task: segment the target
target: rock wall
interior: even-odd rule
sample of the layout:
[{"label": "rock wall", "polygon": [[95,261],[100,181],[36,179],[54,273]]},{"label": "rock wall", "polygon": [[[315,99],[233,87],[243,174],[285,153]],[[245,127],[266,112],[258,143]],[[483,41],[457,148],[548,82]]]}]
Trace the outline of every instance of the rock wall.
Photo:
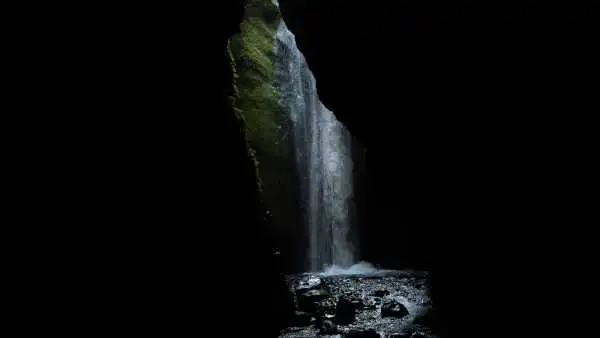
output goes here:
[{"label": "rock wall", "polygon": [[236,92],[234,105],[238,114],[244,121],[249,150],[254,158],[260,183],[261,196],[266,207],[265,214],[271,226],[270,231],[277,245],[283,265],[288,272],[303,270],[303,240],[304,232],[299,199],[299,186],[295,163],[289,117],[284,114],[279,104],[274,83],[273,51],[274,45],[274,35],[281,18],[278,7],[268,0],[251,0],[246,3],[244,18],[240,26],[240,33],[231,38],[229,47],[236,69]]}]

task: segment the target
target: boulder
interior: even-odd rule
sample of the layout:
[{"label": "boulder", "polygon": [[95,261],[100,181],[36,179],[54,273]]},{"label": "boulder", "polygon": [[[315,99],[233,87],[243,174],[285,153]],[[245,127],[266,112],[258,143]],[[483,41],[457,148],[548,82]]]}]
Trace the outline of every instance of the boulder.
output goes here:
[{"label": "boulder", "polygon": [[409,314],[408,310],[406,308],[403,304],[398,301],[394,299],[390,299],[383,303],[381,309],[381,317],[389,317],[402,318]]},{"label": "boulder", "polygon": [[338,301],[336,306],[335,315],[335,322],[338,324],[346,325],[354,322],[356,314],[355,313],[356,308],[351,299],[341,297]]},{"label": "boulder", "polygon": [[302,311],[311,312],[315,312],[319,309],[318,303],[330,297],[330,295],[328,291],[322,288],[317,289],[301,290],[296,292],[298,309]]},{"label": "boulder", "polygon": [[337,327],[337,325],[330,320],[323,320],[322,324],[321,325],[319,333],[322,334],[326,334],[330,335],[331,334],[335,334],[338,332]]}]

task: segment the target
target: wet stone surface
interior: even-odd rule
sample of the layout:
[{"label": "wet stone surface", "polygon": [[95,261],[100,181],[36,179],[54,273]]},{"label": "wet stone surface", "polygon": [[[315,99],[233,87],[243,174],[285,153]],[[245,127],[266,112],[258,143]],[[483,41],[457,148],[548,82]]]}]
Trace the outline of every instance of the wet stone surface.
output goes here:
[{"label": "wet stone surface", "polygon": [[348,337],[382,338],[393,337],[423,337],[438,338],[431,321],[422,318],[431,317],[432,309],[427,286],[427,274],[423,272],[403,271],[381,271],[367,274],[341,275],[304,274],[287,277],[296,298],[297,316],[294,326],[282,330],[280,337]]}]

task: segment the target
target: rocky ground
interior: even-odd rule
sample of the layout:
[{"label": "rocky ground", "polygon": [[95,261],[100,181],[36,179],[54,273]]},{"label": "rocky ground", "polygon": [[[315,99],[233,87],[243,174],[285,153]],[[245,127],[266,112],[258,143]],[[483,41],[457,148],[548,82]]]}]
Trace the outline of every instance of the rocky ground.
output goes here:
[{"label": "rocky ground", "polygon": [[435,338],[440,337],[432,331],[432,318],[433,309],[428,295],[427,274],[423,272],[403,271],[378,271],[354,274],[304,274],[287,277],[294,294],[297,308],[294,326],[281,331],[280,337],[362,337],[366,338],[375,337],[426,337]]}]

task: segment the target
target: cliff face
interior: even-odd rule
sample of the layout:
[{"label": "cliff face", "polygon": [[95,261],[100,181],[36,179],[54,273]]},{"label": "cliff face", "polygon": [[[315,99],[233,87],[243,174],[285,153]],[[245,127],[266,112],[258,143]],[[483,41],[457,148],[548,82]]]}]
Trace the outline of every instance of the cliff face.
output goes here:
[{"label": "cliff face", "polygon": [[233,104],[239,118],[243,119],[249,151],[254,159],[262,198],[265,208],[265,216],[270,225],[269,232],[278,246],[281,262],[287,271],[300,271],[303,267],[303,250],[302,243],[303,231],[302,216],[298,199],[299,191],[290,126],[291,120],[282,110],[274,81],[275,73],[273,58],[275,42],[275,34],[281,18],[279,8],[270,0],[251,0],[246,3],[244,17],[240,25],[240,32],[230,38],[229,49],[235,68],[235,92]]}]

